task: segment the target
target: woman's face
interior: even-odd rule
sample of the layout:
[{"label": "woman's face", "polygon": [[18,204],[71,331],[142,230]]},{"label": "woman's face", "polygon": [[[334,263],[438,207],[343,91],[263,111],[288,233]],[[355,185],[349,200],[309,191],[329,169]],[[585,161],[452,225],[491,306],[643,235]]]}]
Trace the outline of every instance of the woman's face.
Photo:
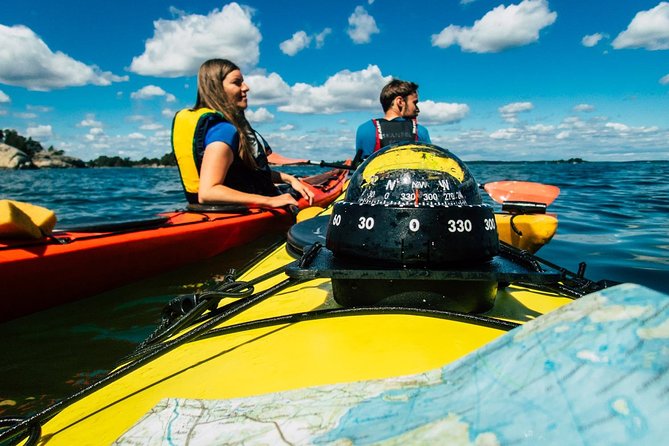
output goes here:
[{"label": "woman's face", "polygon": [[233,70],[223,80],[223,88],[225,93],[231,102],[241,109],[246,109],[248,105],[247,100],[247,93],[250,89],[244,81],[244,79],[240,70]]}]

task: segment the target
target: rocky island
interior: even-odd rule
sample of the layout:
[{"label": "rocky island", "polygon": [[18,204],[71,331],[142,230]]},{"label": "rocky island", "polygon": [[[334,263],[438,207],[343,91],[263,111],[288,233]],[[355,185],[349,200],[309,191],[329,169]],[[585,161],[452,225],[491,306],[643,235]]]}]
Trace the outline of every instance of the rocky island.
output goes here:
[{"label": "rocky island", "polygon": [[0,169],[12,169],[16,170],[27,169],[60,168],[109,167],[161,167],[176,166],[176,159],[171,151],[160,158],[143,158],[137,161],[117,156],[100,156],[94,160],[86,161],[70,156],[65,155],[63,150],[58,150],[51,146],[45,150],[39,142],[30,138],[26,138],[18,134],[15,130],[6,129],[0,131]]},{"label": "rocky island", "polygon": [[39,142],[33,140],[19,135],[15,130],[0,130],[0,169],[27,169],[50,168],[70,168],[75,167],[79,168],[86,167],[86,163],[78,158],[65,155],[63,151],[54,149],[51,145],[48,149],[44,149]]}]

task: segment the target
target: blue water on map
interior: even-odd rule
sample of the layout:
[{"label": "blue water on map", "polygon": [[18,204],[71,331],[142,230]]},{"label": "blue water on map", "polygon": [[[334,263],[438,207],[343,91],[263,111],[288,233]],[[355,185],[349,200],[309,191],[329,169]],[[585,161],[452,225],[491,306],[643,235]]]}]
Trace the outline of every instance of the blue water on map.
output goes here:
[{"label": "blue water on map", "polygon": [[[271,240],[262,240],[246,247],[236,249],[215,258],[99,295],[0,325],[1,350],[5,359],[0,366],[0,415],[30,413],[90,382],[96,375],[104,373],[153,330],[164,304],[176,295],[192,291],[200,284],[232,267],[239,267],[259,253]],[[587,263],[586,276],[594,280],[607,279],[640,284],[669,294],[669,234],[667,220],[669,213],[669,162],[635,162],[631,163],[471,163],[470,169],[479,183],[506,180],[534,181],[559,186],[562,193],[548,209],[559,217],[558,234],[538,254],[543,258],[575,272],[581,260]],[[83,224],[147,218],[159,212],[183,208],[184,199],[176,168],[107,168],[103,169],[51,169],[28,171],[0,171],[0,197],[33,203],[55,210],[59,228]],[[282,169],[293,174],[307,175],[323,169],[303,166]],[[499,205],[484,197],[498,210]],[[5,299],[21,296],[1,296]]]}]

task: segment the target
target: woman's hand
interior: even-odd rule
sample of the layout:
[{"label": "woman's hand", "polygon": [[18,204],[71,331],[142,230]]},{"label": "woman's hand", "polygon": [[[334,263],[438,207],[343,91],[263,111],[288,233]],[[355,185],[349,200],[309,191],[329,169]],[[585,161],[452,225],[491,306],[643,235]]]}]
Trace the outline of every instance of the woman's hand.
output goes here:
[{"label": "woman's hand", "polygon": [[295,190],[311,205],[313,202],[314,194],[312,190],[298,179],[291,175],[287,182],[291,187]]},{"label": "woman's hand", "polygon": [[286,206],[290,205],[295,206],[298,205],[297,201],[289,194],[288,193],[277,196],[266,197],[266,202],[264,203],[264,207],[274,208]]}]

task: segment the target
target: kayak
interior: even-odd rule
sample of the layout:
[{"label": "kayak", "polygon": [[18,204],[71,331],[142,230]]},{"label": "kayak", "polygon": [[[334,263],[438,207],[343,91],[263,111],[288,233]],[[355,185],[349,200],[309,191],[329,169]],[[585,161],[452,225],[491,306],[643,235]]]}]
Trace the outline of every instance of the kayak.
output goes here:
[{"label": "kayak", "polygon": [[[426,267],[421,263],[403,265],[345,258],[334,242],[336,229],[344,227],[352,184],[344,197],[318,214],[291,227],[286,242],[268,249],[260,259],[196,295],[178,296],[163,311],[164,319],[154,333],[104,379],[25,420],[7,420],[0,440],[19,435],[52,445],[87,444],[477,444],[661,444],[666,436],[669,413],[664,396],[668,385],[666,343],[669,314],[665,295],[636,285],[595,282],[503,241],[492,259],[483,263]],[[394,244],[392,235],[384,231],[385,239],[378,239],[379,252],[360,244],[360,255],[371,257]],[[478,308],[461,310],[457,295],[468,295]],[[360,231],[371,231],[381,220],[357,220]],[[411,214],[408,228],[422,228],[425,221]],[[367,303],[377,284],[385,294],[374,303]],[[488,291],[489,280],[495,281],[491,294],[477,298]],[[405,254],[412,239],[404,237]],[[342,303],[346,299],[359,300],[351,306]]]},{"label": "kayak", "polygon": [[[231,248],[245,244],[265,234],[286,230],[294,220],[292,212],[286,209],[256,209],[237,206],[193,206],[186,210],[163,213],[154,218],[139,221],[121,222],[54,231],[50,236],[37,239],[0,237],[0,281],[3,291],[0,303],[0,321],[8,320],[64,303],[86,297],[164,271],[216,255]],[[302,179],[314,191],[314,205],[325,206],[340,195],[347,173],[345,169],[336,169]],[[298,202],[301,208],[307,207],[308,203],[301,198]]]},{"label": "kayak", "polygon": [[[651,413],[666,421],[668,412],[658,389],[668,383],[660,374],[669,360],[661,351],[666,342],[667,296],[631,284],[621,285],[576,299],[561,292],[511,285],[498,291],[494,307],[480,316],[417,308],[342,308],[334,302],[330,279],[299,280],[286,275],[285,267],[299,262],[285,243],[268,251],[265,256],[235,280],[200,294],[221,297],[238,285],[256,287],[244,297],[223,297],[214,311],[190,320],[196,324],[158,335],[98,385],[77,395],[34,435],[54,444],[307,444],[429,444],[446,437],[448,444],[499,444],[562,444],[577,439],[583,444],[610,444],[612,430],[623,444],[644,437],[643,444],[658,444],[666,424],[658,425]],[[594,426],[583,429],[576,417]]]}]

